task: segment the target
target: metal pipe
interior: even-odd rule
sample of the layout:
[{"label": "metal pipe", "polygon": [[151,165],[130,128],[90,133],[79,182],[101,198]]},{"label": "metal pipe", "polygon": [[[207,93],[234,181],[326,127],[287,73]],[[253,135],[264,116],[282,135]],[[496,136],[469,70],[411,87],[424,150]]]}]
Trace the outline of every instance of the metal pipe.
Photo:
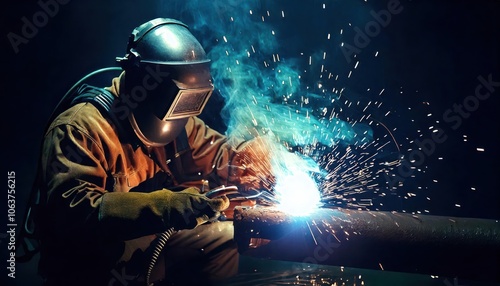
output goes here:
[{"label": "metal pipe", "polygon": [[255,207],[253,208],[236,208],[234,216],[235,237],[241,254],[263,258],[349,267],[434,275],[484,281],[493,281],[500,282],[500,222],[496,220],[425,215],[415,215],[404,213],[322,208],[306,217],[296,217],[288,215],[272,207]]}]

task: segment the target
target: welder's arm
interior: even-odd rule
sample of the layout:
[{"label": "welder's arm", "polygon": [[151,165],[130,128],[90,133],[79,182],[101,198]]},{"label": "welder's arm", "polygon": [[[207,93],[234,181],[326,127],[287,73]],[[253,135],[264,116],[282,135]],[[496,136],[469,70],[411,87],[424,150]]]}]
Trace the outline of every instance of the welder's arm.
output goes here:
[{"label": "welder's arm", "polygon": [[48,186],[47,205],[45,213],[45,226],[65,238],[80,241],[87,239],[114,239],[125,240],[164,231],[172,226],[177,229],[192,228],[214,216],[229,205],[227,198],[210,199],[200,194],[197,189],[191,188],[177,193],[166,190],[160,190],[149,193],[123,192],[109,192],[105,190],[107,176],[106,171],[110,153],[105,154],[102,141],[73,126],[63,125],[51,130],[45,140],[43,162],[44,170],[44,180]]},{"label": "welder's arm", "polygon": [[275,178],[272,170],[271,161],[271,149],[267,138],[261,137],[257,137],[239,145],[236,151],[231,158],[230,165],[232,167],[228,180],[244,186],[244,190],[266,190],[271,191],[275,183]]},{"label": "welder's arm", "polygon": [[204,166],[203,173],[214,175],[219,185],[237,185],[241,191],[252,189],[270,189],[274,183],[274,179],[271,168],[269,146],[265,139],[259,138],[244,142],[228,138],[208,127],[199,118],[193,118],[188,121],[186,129],[188,130],[188,137],[193,153],[193,158],[197,165]]}]

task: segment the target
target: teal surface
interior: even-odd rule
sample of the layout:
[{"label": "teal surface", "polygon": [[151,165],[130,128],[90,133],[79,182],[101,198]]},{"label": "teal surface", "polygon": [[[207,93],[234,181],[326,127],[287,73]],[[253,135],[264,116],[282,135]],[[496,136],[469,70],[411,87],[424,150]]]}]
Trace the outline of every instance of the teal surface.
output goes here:
[{"label": "teal surface", "polygon": [[219,286],[227,286],[250,285],[256,286],[265,285],[305,285],[317,286],[330,285],[339,286],[343,285],[348,286],[360,285],[371,286],[397,286],[401,285],[408,286],[479,286],[500,285],[499,283],[486,282],[482,281],[470,281],[445,277],[439,277],[427,275],[402,273],[378,270],[351,268],[312,264],[273,260],[267,260],[245,256],[241,256],[239,274],[230,279],[217,284]]}]

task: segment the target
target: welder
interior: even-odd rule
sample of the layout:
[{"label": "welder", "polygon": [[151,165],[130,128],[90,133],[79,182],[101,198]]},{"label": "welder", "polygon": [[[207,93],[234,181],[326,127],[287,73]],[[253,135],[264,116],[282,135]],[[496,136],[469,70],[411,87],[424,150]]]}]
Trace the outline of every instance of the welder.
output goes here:
[{"label": "welder", "polygon": [[[125,55],[116,59],[123,70],[106,89],[83,84],[59,109],[44,134],[38,180],[37,205],[32,210],[36,234],[41,243],[39,271],[47,285],[143,285],[147,282],[157,285],[208,285],[212,282],[234,275],[237,271],[238,255],[231,222],[216,218],[232,204],[227,196],[209,197],[203,193],[218,186],[236,185],[241,194],[268,187],[267,183],[272,182],[267,152],[262,139],[241,140],[229,138],[210,128],[198,118],[214,89],[211,79],[210,62],[203,48],[184,23],[173,19],[157,18],[135,28],[130,36]],[[166,231],[171,231],[162,241],[158,241]],[[161,251],[162,257],[158,258],[154,251]],[[151,256],[158,260],[151,266]]]}]

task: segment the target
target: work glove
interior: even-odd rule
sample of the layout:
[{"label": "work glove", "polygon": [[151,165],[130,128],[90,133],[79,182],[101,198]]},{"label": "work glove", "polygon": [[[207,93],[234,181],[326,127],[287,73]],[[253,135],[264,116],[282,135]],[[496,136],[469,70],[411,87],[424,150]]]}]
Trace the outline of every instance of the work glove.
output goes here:
[{"label": "work glove", "polygon": [[[166,210],[168,214],[163,214],[169,216],[169,220],[173,222],[176,229],[189,228],[193,228],[206,222],[215,220],[219,217],[220,212],[228,208],[230,204],[229,200],[226,196],[222,196],[215,198],[208,198],[206,195],[200,194],[199,188],[191,187],[179,192],[173,193],[169,203],[169,208]],[[180,219],[182,215],[182,220]]]},{"label": "work glove", "polygon": [[177,230],[194,228],[199,225],[208,221],[214,220],[221,214],[219,213],[229,207],[229,199],[225,196],[210,199],[204,195],[200,194],[199,189],[192,187],[179,192],[175,192],[165,189],[160,190],[149,193],[142,193],[130,192],[126,193],[116,192],[107,193],[103,195],[99,211],[99,219],[102,231],[109,237],[127,240],[151,234],[162,232],[172,227]]}]

